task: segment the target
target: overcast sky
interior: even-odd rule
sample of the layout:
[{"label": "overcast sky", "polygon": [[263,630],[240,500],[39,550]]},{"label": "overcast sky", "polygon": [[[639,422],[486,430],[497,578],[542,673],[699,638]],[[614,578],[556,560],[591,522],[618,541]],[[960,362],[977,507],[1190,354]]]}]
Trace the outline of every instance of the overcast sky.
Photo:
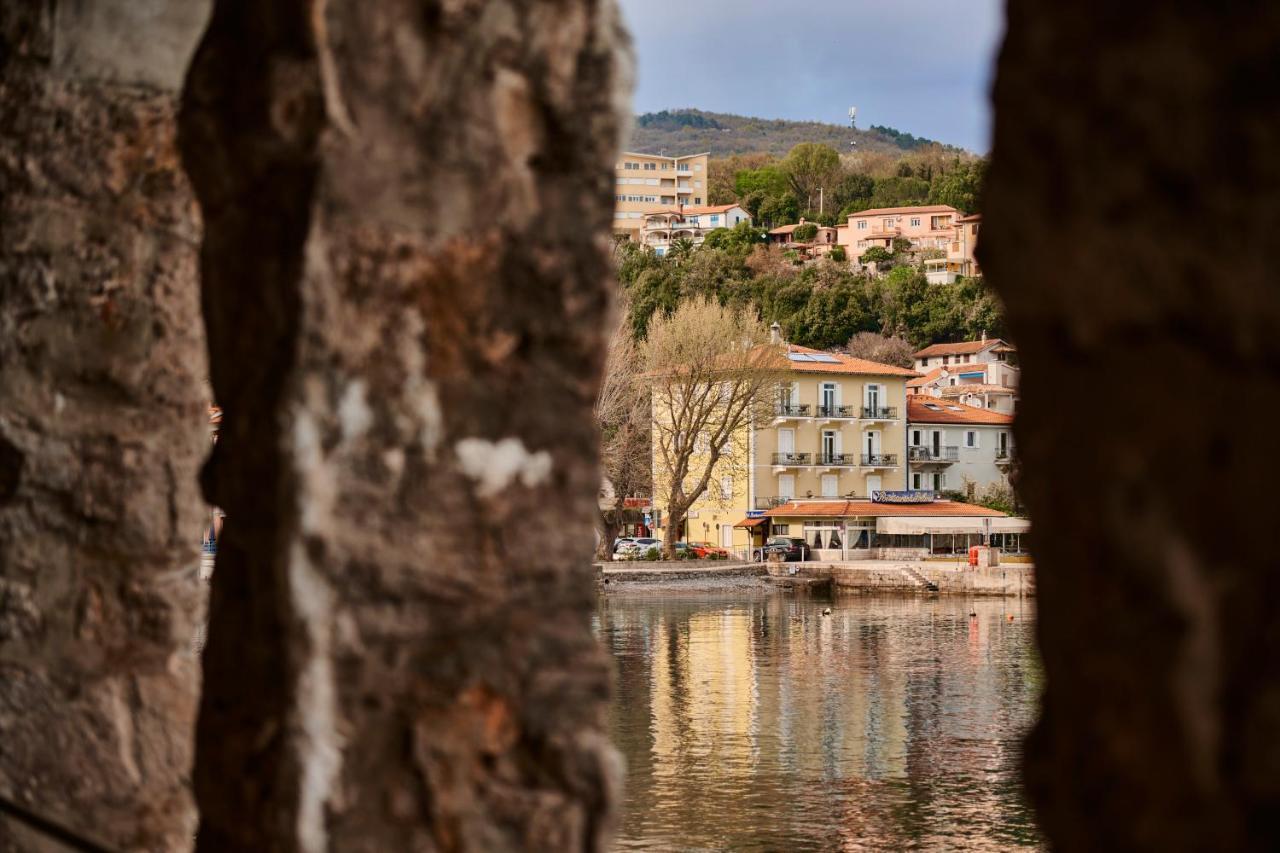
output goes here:
[{"label": "overcast sky", "polygon": [[1003,27],[1002,0],[709,0],[619,0],[635,42],[639,65],[635,102],[636,113],[688,107],[768,118],[815,120],[844,124],[849,106],[858,106],[858,127],[880,124],[985,153],[989,134],[988,88],[995,53]]}]

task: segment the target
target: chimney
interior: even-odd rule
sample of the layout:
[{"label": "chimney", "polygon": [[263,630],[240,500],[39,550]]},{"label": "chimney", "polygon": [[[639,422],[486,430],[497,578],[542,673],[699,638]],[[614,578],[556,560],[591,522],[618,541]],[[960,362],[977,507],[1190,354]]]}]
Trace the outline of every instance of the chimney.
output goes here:
[{"label": "chimney", "polygon": [[981,342],[984,346],[987,342],[987,333],[984,328],[981,333]]},{"label": "chimney", "polygon": [[782,343],[781,327],[779,323],[775,321],[770,327],[770,342],[774,345],[778,345]]}]

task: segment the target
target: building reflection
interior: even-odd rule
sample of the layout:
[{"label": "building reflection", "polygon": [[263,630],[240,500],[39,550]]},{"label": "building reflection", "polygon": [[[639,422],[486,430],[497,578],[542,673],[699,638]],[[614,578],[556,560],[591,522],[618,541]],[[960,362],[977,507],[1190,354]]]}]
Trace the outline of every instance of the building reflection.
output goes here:
[{"label": "building reflection", "polygon": [[767,594],[746,601],[709,598],[634,599],[617,594],[602,598],[601,633],[618,661],[618,686],[612,722],[614,736],[628,763],[627,803],[620,849],[882,849],[899,846],[1004,848],[1039,844],[1017,784],[1020,738],[1035,716],[1040,671],[1031,651],[1029,612],[1009,623],[1004,601],[976,602],[916,599],[840,600],[823,616],[824,602]]}]

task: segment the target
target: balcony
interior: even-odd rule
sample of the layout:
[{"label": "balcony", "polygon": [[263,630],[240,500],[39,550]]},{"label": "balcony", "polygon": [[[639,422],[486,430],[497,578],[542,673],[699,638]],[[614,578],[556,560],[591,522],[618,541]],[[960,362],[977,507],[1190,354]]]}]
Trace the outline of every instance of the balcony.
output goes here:
[{"label": "balcony", "polygon": [[908,461],[913,464],[926,465],[934,464],[939,465],[949,465],[959,461],[959,446],[948,446],[936,448],[918,446],[908,448]]},{"label": "balcony", "polygon": [[854,406],[818,405],[816,417],[819,420],[853,419],[856,415]]},{"label": "balcony", "polygon": [[898,417],[898,409],[895,407],[865,406],[861,410],[861,418],[864,420],[896,420]]},{"label": "balcony", "polygon": [[780,403],[775,405],[774,418],[774,424],[783,421],[810,417],[811,407],[809,404],[788,404]]},{"label": "balcony", "polygon": [[812,454],[808,453],[786,452],[781,452],[772,454],[772,463],[775,468],[799,467],[811,465]]},{"label": "balcony", "polygon": [[854,454],[835,453],[819,453],[815,464],[820,467],[854,467],[857,463],[856,458]]},{"label": "balcony", "polygon": [[1011,448],[997,448],[995,452],[995,464],[1002,467],[1006,467],[1012,465],[1013,461],[1013,456]]},{"label": "balcony", "polygon": [[877,468],[890,468],[898,466],[898,454],[862,454],[861,459],[861,464],[864,467]]},{"label": "balcony", "polygon": [[784,496],[778,496],[776,497],[756,497],[754,500],[754,510],[768,510],[788,503],[792,498]]}]

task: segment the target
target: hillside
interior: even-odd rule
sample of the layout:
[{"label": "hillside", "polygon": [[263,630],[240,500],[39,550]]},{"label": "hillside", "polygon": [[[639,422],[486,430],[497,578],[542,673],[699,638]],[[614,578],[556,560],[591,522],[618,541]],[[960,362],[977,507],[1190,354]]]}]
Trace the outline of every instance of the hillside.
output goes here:
[{"label": "hillside", "polygon": [[889,128],[879,128],[852,130],[841,125],[748,117],[690,109],[680,109],[639,115],[626,150],[673,155],[708,151],[714,157],[761,152],[783,156],[797,143],[806,142],[824,143],[843,153],[851,152],[850,141],[857,141],[857,151],[900,155],[933,141]]}]

